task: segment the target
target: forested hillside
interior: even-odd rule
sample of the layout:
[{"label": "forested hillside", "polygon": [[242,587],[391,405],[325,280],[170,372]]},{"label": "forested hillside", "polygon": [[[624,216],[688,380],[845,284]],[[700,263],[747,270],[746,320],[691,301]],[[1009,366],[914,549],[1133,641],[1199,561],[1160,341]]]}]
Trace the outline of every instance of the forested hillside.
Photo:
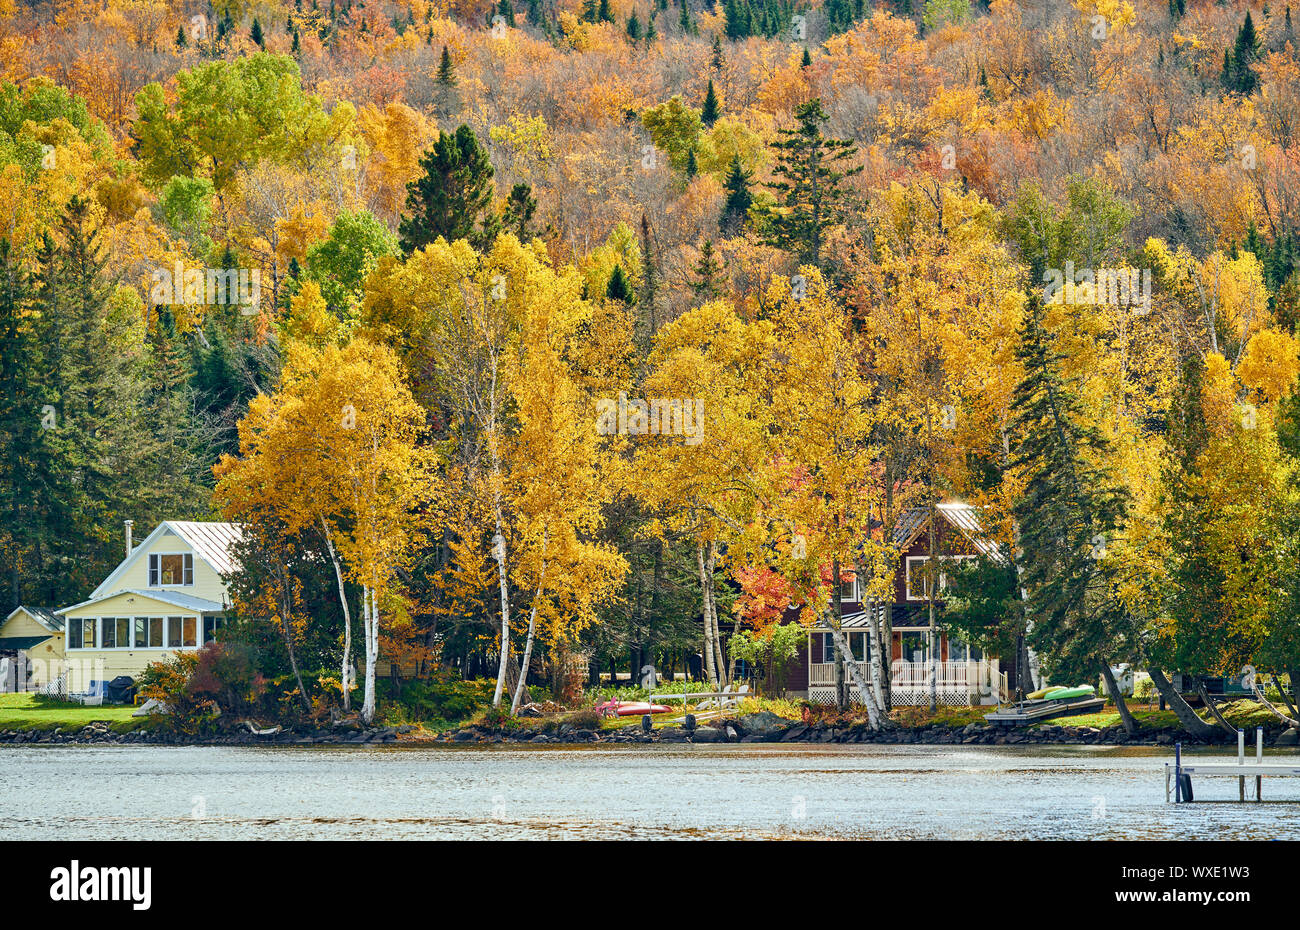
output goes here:
[{"label": "forested hillside", "polygon": [[247,527],[236,607],[270,674],[301,666],[303,700],[337,692],[346,657],[495,678],[507,704],[522,666],[562,691],[595,666],[677,668],[699,653],[709,678],[728,678],[736,645],[757,662],[786,603],[835,614],[834,580],[855,575],[870,598],[892,599],[890,530],[907,508],[958,498],[977,505],[1009,560],[954,574],[947,624],[970,641],[1003,650],[1022,633],[1062,676],[1091,676],[1121,660],[1177,672],[1239,674],[1243,664],[1300,675],[1300,541],[1297,224],[1300,219],[1300,40],[1285,2],[965,0],[507,0],[480,2],[0,0],[0,592],[4,603],[62,607],[82,600],[122,557],[122,520],[228,519]]}]

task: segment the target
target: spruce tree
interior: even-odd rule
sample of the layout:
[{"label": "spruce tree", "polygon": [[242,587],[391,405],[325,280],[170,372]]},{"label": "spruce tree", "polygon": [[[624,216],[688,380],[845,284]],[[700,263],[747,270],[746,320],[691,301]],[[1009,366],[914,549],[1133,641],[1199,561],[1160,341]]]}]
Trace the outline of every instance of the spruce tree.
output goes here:
[{"label": "spruce tree", "polygon": [[[1111,682],[1110,662],[1133,657],[1137,647],[1123,607],[1110,595],[1110,580],[1103,566],[1106,547],[1124,520],[1128,494],[1113,478],[1110,466],[1113,457],[1108,442],[1091,421],[1077,393],[1062,373],[1063,357],[1045,326],[1042,302],[1033,297],[1024,317],[1017,354],[1025,373],[1012,398],[1014,446],[1011,467],[1021,470],[1028,482],[1012,510],[1019,532],[1021,583],[1027,594],[1030,646],[1052,659],[1051,673],[1068,678],[1090,677],[1099,672]],[[1127,728],[1133,726],[1124,706],[1119,706]]]},{"label": "spruce tree", "polygon": [[694,269],[697,279],[691,283],[691,287],[698,301],[705,302],[718,298],[723,292],[721,280],[722,268],[717,259],[711,240],[706,240],[701,248],[701,256]]},{"label": "spruce tree", "polygon": [[726,195],[720,217],[720,228],[723,233],[730,236],[735,235],[742,230],[747,221],[749,209],[752,203],[752,197],[749,186],[753,173],[746,171],[737,154],[733,159],[724,183]]},{"label": "spruce tree", "polygon": [[175,41],[176,48],[184,49],[188,47],[188,38],[185,31],[184,26],[180,26],[178,29]]},{"label": "spruce tree", "polygon": [[448,50],[447,46],[444,45],[441,51],[440,60],[436,76],[436,80],[438,84],[445,88],[449,88],[454,87],[457,83],[453,62]]},{"label": "spruce tree", "polygon": [[711,61],[711,69],[716,72],[721,71],[725,62],[723,52],[721,40],[716,33],[713,38]]},{"label": "spruce tree", "polygon": [[493,187],[493,170],[488,155],[468,125],[462,125],[453,133],[442,133],[432,148],[425,152],[421,159],[422,175],[409,183],[405,211],[399,227],[402,250],[407,255],[433,242],[440,236],[450,242],[465,238],[477,249],[490,247],[500,228],[500,219],[492,209]]},{"label": "spruce tree", "polygon": [[851,165],[858,148],[852,141],[828,138],[822,134],[822,126],[828,119],[817,98],[796,107],[797,128],[780,130],[780,139],[773,145],[777,160],[773,173],[775,180],[766,184],[776,195],[775,209],[770,213],[767,243],[795,255],[801,263],[819,265],[826,229],[845,221],[851,198],[843,182],[864,169],[861,165]]},{"label": "spruce tree", "polygon": [[626,33],[629,39],[634,43],[640,40],[642,36],[642,30],[639,18],[638,18],[634,9],[627,22],[626,29]]},{"label": "spruce tree", "polygon": [[616,300],[626,303],[633,303],[632,293],[629,282],[621,264],[615,264],[606,288],[606,297],[612,300]]},{"label": "spruce tree", "polygon": [[701,122],[706,127],[713,127],[720,115],[720,107],[712,79],[708,83],[706,94],[701,112]]},{"label": "spruce tree", "polygon": [[250,35],[252,41],[264,50],[265,48],[265,40],[259,19],[255,17],[252,24]]}]

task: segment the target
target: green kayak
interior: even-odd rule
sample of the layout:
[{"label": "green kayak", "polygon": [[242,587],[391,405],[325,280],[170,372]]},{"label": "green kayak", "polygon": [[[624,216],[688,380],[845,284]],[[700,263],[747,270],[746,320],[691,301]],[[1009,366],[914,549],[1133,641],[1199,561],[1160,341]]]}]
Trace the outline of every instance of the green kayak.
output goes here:
[{"label": "green kayak", "polygon": [[1071,688],[1063,688],[1050,691],[1045,695],[1045,699],[1055,701],[1065,699],[1088,698],[1095,696],[1095,687],[1088,685]]}]

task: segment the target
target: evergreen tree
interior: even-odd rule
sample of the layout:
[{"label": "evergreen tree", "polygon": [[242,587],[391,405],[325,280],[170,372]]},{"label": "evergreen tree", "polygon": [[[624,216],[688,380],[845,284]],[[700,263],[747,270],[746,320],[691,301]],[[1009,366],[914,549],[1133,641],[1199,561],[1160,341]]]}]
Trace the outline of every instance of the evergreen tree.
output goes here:
[{"label": "evergreen tree", "polygon": [[408,184],[406,211],[399,228],[403,253],[407,255],[433,242],[441,235],[448,241],[467,238],[475,248],[489,248],[500,228],[500,220],[492,209],[493,185],[493,170],[486,150],[482,148],[470,127],[462,125],[453,133],[442,133],[432,148],[421,157],[422,175]]},{"label": "evergreen tree", "polygon": [[780,138],[774,145],[777,162],[773,170],[775,180],[766,185],[774,192],[777,202],[769,217],[770,230],[765,242],[795,255],[801,263],[819,264],[826,230],[831,226],[845,222],[851,194],[844,188],[844,180],[863,171],[862,165],[850,166],[857,150],[854,142],[824,137],[821,126],[828,118],[817,98],[796,107],[797,128],[780,130]]},{"label": "evergreen tree", "polygon": [[647,216],[643,212],[640,224],[640,240],[642,259],[642,288],[638,306],[639,314],[638,318],[640,342],[646,350],[658,329],[659,322],[656,311],[656,300],[658,284],[657,263]]},{"label": "evergreen tree", "polygon": [[599,0],[599,4],[597,12],[597,21],[602,22],[613,23],[614,19],[609,0]]},{"label": "evergreen tree", "polygon": [[436,76],[436,80],[438,84],[445,88],[449,88],[454,87],[457,83],[453,62],[447,47],[443,45],[441,52],[440,60]]},{"label": "evergreen tree", "polygon": [[812,63],[809,50],[805,46],[801,59],[801,68],[808,68]]},{"label": "evergreen tree", "polygon": [[1251,14],[1248,10],[1232,49],[1225,49],[1222,80],[1225,89],[1245,95],[1252,94],[1258,85],[1258,77],[1250,67],[1258,58],[1260,51],[1260,44],[1256,34]]},{"label": "evergreen tree", "polygon": [[697,279],[691,283],[691,287],[697,298],[701,303],[716,299],[722,295],[724,290],[721,278],[722,268],[717,259],[711,240],[706,240],[701,248],[700,258],[694,269]]},{"label": "evergreen tree", "polygon": [[753,172],[746,171],[737,154],[733,159],[724,183],[726,195],[720,217],[720,230],[727,235],[735,235],[742,230],[747,220],[752,198],[749,187]]},{"label": "evergreen tree", "polygon": [[535,27],[541,25],[543,17],[542,16],[540,0],[528,0],[528,4],[526,18],[528,24]]},{"label": "evergreen tree", "polygon": [[250,34],[252,41],[264,50],[265,48],[265,40],[259,19],[255,17],[253,21]]},{"label": "evergreen tree", "polygon": [[642,36],[642,27],[634,9],[628,20],[626,28],[626,33],[629,39],[634,43],[640,40]]},{"label": "evergreen tree", "polygon": [[679,17],[679,24],[684,35],[690,35],[694,33],[694,27],[691,19],[688,0],[682,0],[680,16]]},{"label": "evergreen tree", "polygon": [[299,31],[295,28],[292,34],[291,53],[292,55],[297,56],[301,50],[300,36]]},{"label": "evergreen tree", "polygon": [[698,163],[695,149],[691,148],[688,152],[685,168],[685,174],[688,179],[694,178],[698,172]]},{"label": "evergreen tree", "polygon": [[711,61],[711,67],[714,72],[721,71],[725,62],[724,59],[721,39],[716,33],[713,38]]},{"label": "evergreen tree", "polygon": [[[1021,583],[1026,592],[1031,646],[1052,659],[1051,673],[1066,678],[1090,677],[1100,671],[1112,686],[1110,662],[1133,657],[1137,647],[1124,610],[1110,594],[1110,581],[1102,566],[1106,546],[1124,519],[1128,492],[1115,482],[1107,466],[1112,456],[1108,441],[1091,422],[1077,394],[1062,373],[1063,358],[1043,323],[1042,301],[1032,298],[1020,332],[1018,355],[1026,371],[1013,396],[1015,446],[1011,466],[1022,470],[1028,482],[1013,509],[1019,532]],[[1127,728],[1133,726],[1125,708],[1120,707]]]},{"label": "evergreen tree", "polygon": [[517,183],[512,188],[505,205],[502,223],[504,230],[514,233],[521,242],[526,242],[532,238],[528,226],[537,208],[537,200],[532,196],[530,184]]},{"label": "evergreen tree", "polygon": [[188,47],[188,38],[185,31],[184,26],[179,26],[177,32],[175,43],[176,47],[180,49],[184,49]]},{"label": "evergreen tree", "polygon": [[621,264],[615,264],[606,289],[606,297],[612,300],[616,300],[626,303],[632,303],[633,299],[629,282]]},{"label": "evergreen tree", "polygon": [[512,28],[516,28],[515,12],[511,0],[500,0],[497,9],[497,14],[501,16],[508,27]]},{"label": "evergreen tree", "polygon": [[708,83],[706,94],[701,112],[701,122],[706,127],[712,127],[720,115],[720,107],[712,79]]}]

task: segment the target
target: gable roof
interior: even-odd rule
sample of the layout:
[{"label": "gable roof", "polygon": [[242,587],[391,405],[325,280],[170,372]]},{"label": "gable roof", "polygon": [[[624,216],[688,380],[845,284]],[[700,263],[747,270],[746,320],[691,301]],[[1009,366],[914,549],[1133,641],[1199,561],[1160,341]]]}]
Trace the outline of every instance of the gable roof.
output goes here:
[{"label": "gable roof", "polygon": [[169,531],[182,539],[193,550],[194,554],[220,575],[230,574],[237,566],[229,548],[243,536],[237,524],[218,522],[175,521],[163,521],[143,540],[91,594],[88,603],[113,591],[113,585],[143,554],[156,538]]},{"label": "gable roof", "polygon": [[[980,522],[977,508],[960,500],[936,504],[935,511],[948,524],[961,533],[980,554],[1000,562],[1004,558],[996,542],[988,537]],[[901,515],[891,536],[891,545],[900,550],[907,549],[928,525],[929,507],[915,507]]]},{"label": "gable roof", "polygon": [[2,621],[6,623],[20,611],[25,612],[44,628],[56,633],[64,631],[64,618],[53,610],[46,608],[19,605]]}]

